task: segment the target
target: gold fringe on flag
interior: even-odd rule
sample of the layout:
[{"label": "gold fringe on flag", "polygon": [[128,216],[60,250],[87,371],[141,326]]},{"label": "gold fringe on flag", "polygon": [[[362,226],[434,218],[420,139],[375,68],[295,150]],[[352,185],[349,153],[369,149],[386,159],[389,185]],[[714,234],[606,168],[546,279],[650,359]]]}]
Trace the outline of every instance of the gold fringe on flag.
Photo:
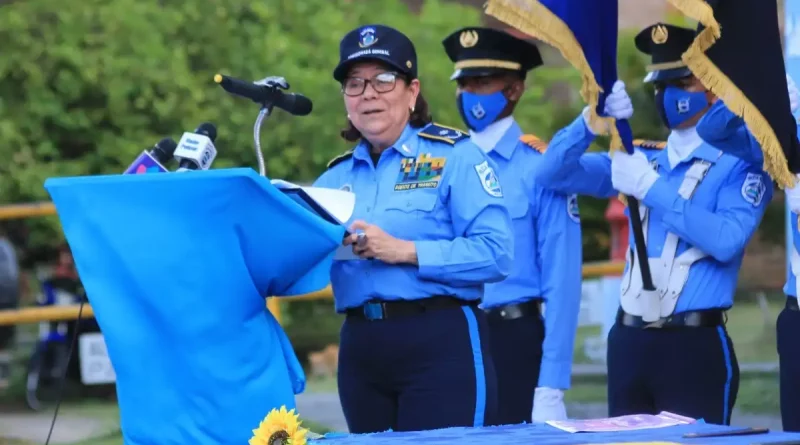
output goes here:
[{"label": "gold fringe on flag", "polygon": [[540,2],[536,0],[488,0],[485,9],[486,13],[515,28],[556,48],[569,63],[581,73],[582,83],[580,93],[582,98],[589,106],[589,121],[593,131],[601,130],[600,134],[611,134],[611,151],[622,148],[622,142],[615,125],[615,119],[610,117],[602,117],[597,114],[596,109],[602,89],[599,85],[579,43],[570,29],[561,19]]},{"label": "gold fringe on flag", "polygon": [[760,145],[764,156],[764,168],[781,188],[794,187],[796,177],[789,171],[787,162],[779,141],[774,131],[761,113],[739,88],[709,59],[705,53],[721,35],[721,27],[714,17],[712,7],[703,0],[667,0],[685,15],[703,24],[705,28],[698,34],[689,49],[682,55],[682,59],[701,83],[723,101],[729,110],[745,121],[749,130]]}]

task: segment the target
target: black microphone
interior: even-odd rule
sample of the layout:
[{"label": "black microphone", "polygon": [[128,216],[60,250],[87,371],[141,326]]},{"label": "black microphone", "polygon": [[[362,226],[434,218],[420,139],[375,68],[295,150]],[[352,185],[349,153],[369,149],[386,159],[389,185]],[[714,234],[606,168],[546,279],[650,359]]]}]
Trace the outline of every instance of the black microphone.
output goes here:
[{"label": "black microphone", "polygon": [[217,131],[215,125],[208,123],[203,123],[196,128],[193,132],[184,132],[174,153],[174,157],[179,161],[179,167],[177,171],[180,172],[191,170],[208,170],[217,155],[217,151],[213,143],[217,136]]},{"label": "black microphone", "polygon": [[216,74],[213,80],[229,93],[250,99],[257,103],[262,104],[270,101],[273,105],[286,111],[293,115],[302,116],[308,115],[312,111],[313,105],[311,100],[301,94],[293,93],[283,93],[280,88],[286,89],[289,86],[283,81],[276,84],[269,82],[262,84],[240,80],[232,77]]},{"label": "black microphone", "polygon": [[168,171],[164,166],[172,159],[177,147],[176,142],[171,138],[165,138],[160,141],[149,151],[145,150],[125,171],[124,174],[138,174],[164,172]]}]

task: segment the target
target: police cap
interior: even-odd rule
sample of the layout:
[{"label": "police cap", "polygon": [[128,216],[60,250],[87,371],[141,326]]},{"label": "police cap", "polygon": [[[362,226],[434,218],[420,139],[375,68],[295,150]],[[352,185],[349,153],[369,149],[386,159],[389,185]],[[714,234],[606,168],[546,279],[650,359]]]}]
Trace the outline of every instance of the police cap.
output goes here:
[{"label": "police cap", "polygon": [[343,81],[352,65],[357,62],[372,60],[387,64],[401,73],[413,79],[417,77],[417,57],[415,47],[408,37],[396,29],[383,25],[374,24],[361,27],[349,32],[340,42],[340,60],[333,73],[333,78],[339,82]]},{"label": "police cap", "polygon": [[490,28],[476,27],[468,27],[457,30],[442,41],[446,53],[451,61],[455,63],[455,71],[451,77],[451,80],[469,76],[483,76],[506,72],[514,72],[525,78],[528,71],[543,64],[542,58],[536,45],[513,36],[506,32]]},{"label": "police cap", "polygon": [[666,81],[689,76],[693,74],[681,59],[682,54],[688,49],[694,40],[695,30],[662,23],[657,23],[642,30],[635,38],[635,44],[638,50],[643,53],[651,56],[651,62],[646,68],[648,73],[644,80],[645,82]]}]

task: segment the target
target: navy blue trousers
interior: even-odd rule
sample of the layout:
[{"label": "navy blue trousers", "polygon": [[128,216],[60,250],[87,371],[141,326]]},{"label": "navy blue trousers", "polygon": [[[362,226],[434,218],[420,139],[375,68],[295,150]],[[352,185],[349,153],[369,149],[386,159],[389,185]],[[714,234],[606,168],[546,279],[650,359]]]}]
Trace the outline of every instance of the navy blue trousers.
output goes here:
[{"label": "navy blue trousers", "polygon": [[739,383],[739,369],[732,343],[724,327],[690,327],[651,329],[628,327],[617,323],[612,328],[608,337],[607,363],[608,367],[608,392],[609,414],[615,416],[643,413],[652,414],[665,411],[704,420],[708,423],[729,425],[731,412],[737,396]]},{"label": "navy blue trousers", "polygon": [[800,311],[785,309],[780,314],[777,321],[777,345],[779,357],[780,373],[780,402],[782,421],[782,426],[784,431],[800,432]]},{"label": "navy blue trousers", "polygon": [[339,396],[350,433],[364,433],[386,431],[417,431],[459,426],[482,426],[496,423],[497,397],[496,375],[491,355],[486,314],[476,307],[466,306],[433,310],[421,314],[368,322],[347,316],[341,330],[338,377]]},{"label": "navy blue trousers", "polygon": [[526,316],[511,320],[504,320],[496,318],[489,318],[492,351],[497,377],[498,399],[498,424],[508,424],[531,423],[534,393],[538,383],[543,351],[542,348],[545,332],[543,320],[538,316]]}]

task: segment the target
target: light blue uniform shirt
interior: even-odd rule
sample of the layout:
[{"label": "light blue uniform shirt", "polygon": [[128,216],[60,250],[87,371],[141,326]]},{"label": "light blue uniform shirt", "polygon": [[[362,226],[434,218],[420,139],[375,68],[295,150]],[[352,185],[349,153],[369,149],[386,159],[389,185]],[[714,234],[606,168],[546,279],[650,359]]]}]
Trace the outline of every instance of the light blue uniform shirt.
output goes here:
[{"label": "light blue uniform shirt", "polygon": [[[537,149],[521,140],[523,133],[514,121],[488,155],[496,164],[513,224],[514,236],[514,262],[507,280],[487,285],[482,307],[493,308],[520,303],[540,298],[546,301],[545,334],[538,386],[569,389],[574,343],[580,306],[581,290],[582,242],[577,197],[564,195],[544,188],[536,183],[535,169],[542,156]],[[587,148],[592,139],[588,137]],[[542,149],[544,144],[537,144]]]},{"label": "light blue uniform shirt", "polygon": [[[685,159],[671,168],[666,150],[648,150],[638,147],[651,162],[655,161],[660,178],[653,184],[642,202],[650,211],[647,238],[648,257],[660,257],[668,230],[680,238],[676,252],[677,256],[694,246],[709,255],[692,265],[685,285],[673,313],[706,309],[731,307],[745,247],[758,226],[773,193],[770,180],[764,171],[751,163],[727,154],[706,143],[702,143]],[[562,144],[551,146],[543,155],[538,174],[541,183],[578,193],[605,198],[614,197],[619,193],[613,189],[611,179],[611,159],[607,153],[584,153],[579,147]],[[704,179],[697,188],[691,201],[684,199],[677,193],[686,172],[697,158],[712,163]],[[589,132],[582,117],[578,117],[573,123],[561,131],[580,135]],[[628,245],[634,246],[632,230]]]},{"label": "light blue uniform shirt", "polygon": [[381,154],[377,166],[373,165],[366,142],[359,143],[351,153],[332,161],[329,168],[313,185],[320,187],[351,190],[356,196],[354,212],[347,225],[358,219],[376,225],[388,234],[403,240],[414,241],[419,265],[403,264],[388,264],[378,260],[335,260],[331,270],[331,280],[337,312],[358,307],[372,300],[383,301],[424,299],[436,295],[451,295],[464,300],[478,301],[483,297],[485,284],[500,281],[507,277],[512,267],[513,245],[511,221],[492,161],[460,131],[431,124],[420,130],[407,126],[397,142]]},{"label": "light blue uniform shirt", "polygon": [[[722,101],[718,101],[711,107],[706,115],[698,122],[697,129],[699,135],[705,140],[711,143],[716,147],[728,154],[738,157],[755,165],[763,165],[763,153],[759,144],[745,126],[743,119],[731,112]],[[798,216],[795,212],[791,214],[791,228],[793,248],[800,251],[800,232],[798,228]],[[787,296],[797,298],[796,284],[797,278],[790,267],[788,280],[783,289]],[[800,124],[797,131],[800,138]]]}]

